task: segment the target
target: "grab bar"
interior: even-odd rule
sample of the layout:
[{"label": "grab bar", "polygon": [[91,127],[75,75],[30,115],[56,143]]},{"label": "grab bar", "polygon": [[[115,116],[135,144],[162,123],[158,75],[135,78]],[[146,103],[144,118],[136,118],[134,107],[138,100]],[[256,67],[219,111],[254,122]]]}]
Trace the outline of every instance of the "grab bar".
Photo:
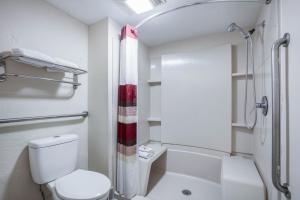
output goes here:
[{"label": "grab bar", "polygon": [[83,111],[85,112],[73,114],[59,115],[40,116],[30,117],[14,118],[0,119],[0,124],[9,123],[19,122],[28,121],[32,121],[48,119],[63,118],[78,117],[82,117],[84,118],[88,116],[88,112],[87,111]]},{"label": "grab bar", "polygon": [[285,195],[289,200],[291,197],[291,193],[289,190],[287,183],[281,184],[281,157],[280,153],[281,145],[280,118],[280,87],[281,89],[280,82],[280,68],[279,51],[281,46],[288,47],[290,39],[290,33],[285,33],[283,37],[275,41],[272,47],[271,60],[272,58],[272,116],[272,180],[273,184],[277,190],[285,194]]}]

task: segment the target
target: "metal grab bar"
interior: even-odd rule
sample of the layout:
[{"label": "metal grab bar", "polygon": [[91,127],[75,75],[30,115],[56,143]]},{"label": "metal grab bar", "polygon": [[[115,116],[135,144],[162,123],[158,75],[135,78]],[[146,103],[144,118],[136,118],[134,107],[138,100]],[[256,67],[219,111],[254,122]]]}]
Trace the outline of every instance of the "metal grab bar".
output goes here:
[{"label": "metal grab bar", "polygon": [[40,116],[30,117],[14,118],[0,119],[0,124],[9,123],[19,122],[30,121],[42,120],[47,119],[64,118],[78,117],[82,117],[84,118],[88,116],[88,112],[86,111],[85,111],[81,113],[72,114],[58,115]]},{"label": "metal grab bar", "polygon": [[281,122],[280,115],[280,87],[281,89],[280,82],[280,64],[279,55],[280,55],[279,51],[281,46],[288,47],[290,39],[289,33],[285,33],[283,37],[275,41],[272,47],[271,60],[272,58],[272,180],[273,184],[277,190],[285,194],[285,196],[289,199],[291,198],[291,194],[288,188],[288,183],[281,184],[281,150],[280,152],[281,146],[281,139],[280,120]]}]

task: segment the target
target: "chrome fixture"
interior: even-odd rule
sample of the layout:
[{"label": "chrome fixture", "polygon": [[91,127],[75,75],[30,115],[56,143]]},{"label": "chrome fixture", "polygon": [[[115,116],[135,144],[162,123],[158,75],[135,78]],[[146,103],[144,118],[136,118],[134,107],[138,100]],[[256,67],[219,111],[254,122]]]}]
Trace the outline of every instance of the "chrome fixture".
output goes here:
[{"label": "chrome fixture", "polygon": [[73,114],[59,115],[40,116],[31,117],[13,118],[0,119],[0,124],[9,123],[21,122],[28,121],[44,120],[47,119],[64,118],[78,117],[82,117],[84,118],[88,116],[88,112],[87,111],[83,111],[85,112]]},{"label": "chrome fixture", "polygon": [[250,35],[249,32],[245,32],[242,28],[235,23],[231,23],[227,28],[227,31],[230,32],[238,31],[242,34],[245,39],[249,38]]},{"label": "chrome fixture", "polygon": [[[227,30],[228,32],[239,31],[240,33],[246,41],[247,54],[246,67],[245,85],[244,102],[244,122],[245,126],[249,129],[253,129],[255,127],[257,119],[257,109],[255,109],[254,114],[254,120],[251,125],[249,121],[248,123],[247,114],[248,94],[248,83],[250,75],[249,74],[249,55],[250,53],[251,61],[250,59],[252,72],[253,81],[252,79],[253,93],[253,101],[256,102],[256,92],[255,79],[254,58],[253,41],[250,32],[247,32],[242,28],[235,23],[231,23],[227,28]],[[250,47],[250,51],[249,53],[249,49]],[[254,32],[253,30],[252,34]]]},{"label": "chrome fixture", "polygon": [[287,183],[281,184],[281,129],[280,125],[281,121],[280,110],[281,99],[280,94],[280,90],[281,86],[280,81],[280,63],[279,54],[281,46],[288,47],[290,40],[290,33],[285,33],[283,37],[275,41],[272,47],[271,60],[272,58],[272,180],[273,184],[278,191],[284,193],[285,197],[289,199],[291,198],[291,193],[289,190]]},{"label": "chrome fixture", "polygon": [[256,108],[260,108],[262,109],[262,113],[265,117],[267,115],[268,111],[268,100],[266,96],[263,96],[261,102],[262,103],[256,103]]}]

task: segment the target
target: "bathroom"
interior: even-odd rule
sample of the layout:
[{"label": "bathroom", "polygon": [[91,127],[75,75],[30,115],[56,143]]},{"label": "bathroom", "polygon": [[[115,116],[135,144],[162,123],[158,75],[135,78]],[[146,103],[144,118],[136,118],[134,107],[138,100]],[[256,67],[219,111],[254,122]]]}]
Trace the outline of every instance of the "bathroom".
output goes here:
[{"label": "bathroom", "polygon": [[297,87],[300,83],[298,78],[300,58],[297,54],[300,46],[300,26],[295,22],[299,17],[300,2],[293,0],[0,0],[0,200],[105,200],[109,199],[134,200],[300,200],[300,179],[298,154],[300,138],[297,121],[300,117],[298,103],[300,99]]}]

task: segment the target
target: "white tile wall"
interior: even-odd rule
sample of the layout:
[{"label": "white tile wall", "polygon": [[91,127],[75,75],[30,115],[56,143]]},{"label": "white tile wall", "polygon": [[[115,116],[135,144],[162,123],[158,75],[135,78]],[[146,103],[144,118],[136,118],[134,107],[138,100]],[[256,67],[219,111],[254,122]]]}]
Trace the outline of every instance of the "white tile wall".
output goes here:
[{"label": "white tile wall", "polygon": [[150,128],[147,119],[149,117],[150,111],[150,89],[148,83],[148,79],[149,81],[151,71],[150,70],[150,63],[149,52],[148,47],[141,42],[139,42],[138,56],[139,72],[139,76],[138,97],[138,141],[139,144],[143,144],[149,141],[150,139]]},{"label": "white tile wall", "polygon": [[[150,116],[153,117],[161,117],[161,86],[160,84],[156,84],[151,86],[150,87]],[[150,60],[150,80],[161,80],[161,57],[151,57]],[[150,128],[150,140],[155,141],[161,141],[161,123],[159,122],[151,122],[150,124],[149,122]]]},{"label": "white tile wall", "polygon": [[[190,52],[197,51],[203,49],[222,45],[230,43],[234,44],[233,49],[233,72],[244,72],[245,66],[245,43],[238,33],[228,33],[224,32],[224,33],[215,34],[207,36],[202,37],[198,37],[159,46],[150,48],[151,68],[151,79],[160,79],[160,68],[159,61],[161,56],[167,54]],[[233,144],[232,149],[234,152],[238,152],[250,154],[253,152],[253,146],[252,142],[253,136],[252,131],[249,131],[242,128],[233,128]],[[234,122],[242,122],[243,118],[243,112],[244,84],[244,80],[235,78],[233,81],[233,118]],[[151,86],[150,91],[151,100],[150,103],[150,113],[157,116],[160,112],[160,102],[157,100],[160,100],[160,86]],[[160,141],[160,128],[159,124],[155,123],[150,125],[150,139],[156,141]]]}]

